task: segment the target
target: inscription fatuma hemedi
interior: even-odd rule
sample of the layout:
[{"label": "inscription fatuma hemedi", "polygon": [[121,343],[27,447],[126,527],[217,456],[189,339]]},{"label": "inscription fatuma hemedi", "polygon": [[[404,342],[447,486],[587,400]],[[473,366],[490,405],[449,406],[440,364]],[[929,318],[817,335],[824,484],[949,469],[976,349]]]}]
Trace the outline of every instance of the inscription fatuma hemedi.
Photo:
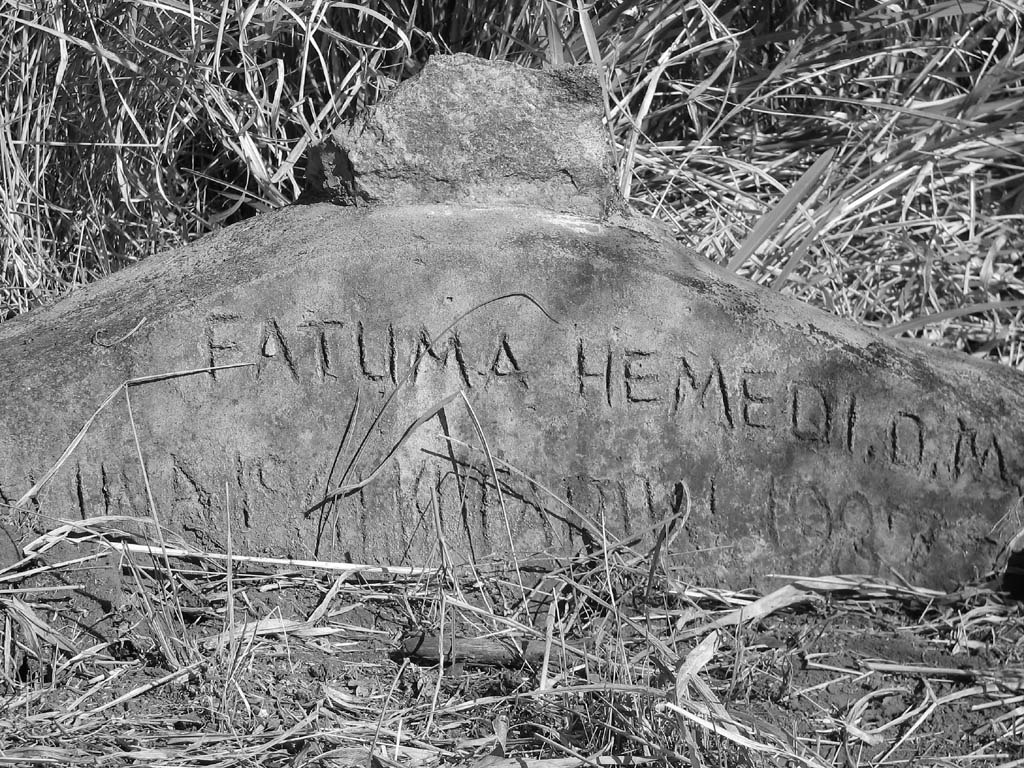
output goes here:
[{"label": "inscription fatuma hemedi", "polygon": [[[672,528],[670,560],[683,576],[742,586],[773,573],[866,572],[937,583],[982,572],[1013,522],[1005,516],[1020,492],[1020,394],[1013,372],[894,343],[756,288],[641,232],[537,212],[451,211],[428,207],[362,212],[316,205],[282,211],[206,240],[200,259],[183,250],[140,265],[116,291],[140,294],[135,300],[97,294],[26,336],[0,340],[6,350],[34,348],[31,391],[48,391],[60,424],[32,422],[46,438],[6,444],[0,490],[9,505],[47,469],[97,404],[125,378],[163,371],[221,368],[134,387],[131,402],[148,479],[164,522],[204,547],[224,548],[229,515],[235,551],[409,564],[436,561],[439,536],[457,560],[563,551],[621,541],[642,550]],[[144,514],[149,502],[125,409],[112,407],[29,509],[8,512],[16,529],[39,528],[35,517]],[[159,317],[140,295],[163,273],[187,289]],[[90,364],[74,379],[38,363],[72,344]],[[144,315],[149,320],[125,343],[109,348],[92,343],[96,328],[114,338]],[[368,484],[360,486],[411,426],[447,399],[445,407],[420,424]],[[413,247],[381,243],[369,235],[418,231]],[[3,403],[4,424],[31,407],[14,396]],[[55,346],[47,338],[72,323],[80,329]],[[186,287],[191,281],[207,287],[198,300]],[[468,244],[451,248],[453,230]],[[352,489],[322,505],[339,486]]]}]

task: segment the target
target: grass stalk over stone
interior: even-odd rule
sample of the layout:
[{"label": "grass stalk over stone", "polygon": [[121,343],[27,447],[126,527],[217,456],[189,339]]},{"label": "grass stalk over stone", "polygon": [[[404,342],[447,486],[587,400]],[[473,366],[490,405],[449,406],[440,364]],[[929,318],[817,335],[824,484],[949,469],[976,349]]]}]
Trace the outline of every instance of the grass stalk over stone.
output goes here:
[{"label": "grass stalk over stone", "polygon": [[[0,14],[0,84],[7,113],[0,125],[0,235],[3,239],[0,317],[15,314],[148,254],[297,198],[307,146],[417,72],[432,52],[466,52],[538,67],[560,62],[597,64],[605,79],[608,120],[619,160],[619,187],[637,210],[673,225],[682,242],[756,280],[852,319],[1017,366],[1022,364],[1021,202],[1024,198],[1021,4],[1017,0],[746,4],[731,2],[629,0],[613,4],[543,0],[449,4],[398,2],[284,4],[273,0],[76,3],[10,3]],[[828,164],[811,184],[804,174],[826,156]]]}]

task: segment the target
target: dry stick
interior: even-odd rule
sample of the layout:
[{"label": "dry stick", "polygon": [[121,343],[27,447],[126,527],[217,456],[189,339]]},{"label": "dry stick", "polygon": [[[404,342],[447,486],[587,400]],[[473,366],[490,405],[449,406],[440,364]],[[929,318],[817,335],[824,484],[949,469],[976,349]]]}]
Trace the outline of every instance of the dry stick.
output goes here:
[{"label": "dry stick", "polygon": [[[20,573],[15,570],[18,566],[29,562],[35,558],[34,554],[21,560],[0,572],[0,584],[10,581],[19,581],[38,574],[51,571],[57,571],[65,567],[78,564],[105,557],[107,553],[99,553],[71,559],[54,564],[46,564]],[[58,589],[55,587],[47,587],[42,589]]]},{"label": "dry stick", "polygon": [[851,575],[819,576],[812,577],[780,574],[768,574],[768,578],[784,579],[801,588],[816,592],[850,591],[865,599],[882,598],[899,599],[916,598],[930,604],[937,601],[944,602],[956,594],[921,587],[898,585],[876,577]]},{"label": "dry stick", "polygon": [[125,675],[129,670],[128,665],[113,669],[108,675],[103,676],[85,691],[71,701],[63,705],[64,714],[59,716],[56,720],[65,724],[84,714],[77,711],[83,703],[93,696],[96,692],[105,687],[112,687],[112,684]]},{"label": "dry stick", "polygon": [[[605,579],[605,584],[607,592],[611,615],[617,618],[621,618],[617,603],[614,589],[611,579],[611,569],[610,558],[606,557],[601,558],[600,564],[602,568]],[[605,552],[609,552],[610,548],[607,537],[606,517],[603,504],[599,509],[601,528],[601,540],[602,548]],[[621,631],[617,631],[616,634],[621,636]],[[616,627],[617,630],[621,629]]]},{"label": "dry stick", "polygon": [[[76,665],[88,660],[93,659],[103,663],[109,660],[109,656],[103,652],[109,648],[109,642],[101,642],[82,650],[76,655],[64,660],[60,666],[56,669],[56,675],[62,675],[68,672],[74,664]],[[58,679],[56,676],[51,679]]]},{"label": "dry stick", "polygon": [[[550,739],[542,733],[538,732],[533,736],[555,750],[569,754],[571,760],[577,761],[576,766],[592,766],[592,768],[601,768],[601,763],[597,762],[598,758],[588,758],[564,743]],[[540,768],[544,766],[566,766],[565,758],[552,760],[540,759],[533,761],[524,761],[528,766],[532,765]],[[510,768],[521,765],[520,758],[511,758],[503,762]],[[491,763],[494,768],[499,768]]]},{"label": "dry stick", "polygon": [[891,663],[868,660],[859,662],[865,667],[873,671],[887,674],[910,675],[928,677],[940,677],[944,679],[975,681],[979,676],[979,671],[969,668],[958,668],[932,667]]},{"label": "dry stick", "polygon": [[[203,647],[212,651],[217,651],[223,647],[225,642],[236,646],[232,656],[224,665],[228,678],[232,676],[242,658],[251,654],[257,639],[269,635],[280,636],[285,643],[290,636],[301,638],[318,638],[330,636],[345,632],[345,628],[313,627],[308,620],[290,620],[278,617],[258,620],[236,625],[215,634],[202,638],[200,642]],[[244,650],[239,648],[235,642],[239,639],[244,639],[246,643]]]},{"label": "dry stick", "polygon": [[[408,566],[386,566],[312,560],[301,560],[239,555],[232,555],[231,559],[237,563],[251,563],[292,568],[322,569],[332,571],[344,571],[397,576],[411,576],[432,575],[437,573],[437,569]],[[195,550],[168,547],[161,550],[161,554],[176,558],[195,559],[226,560],[228,556],[220,553],[202,552]],[[107,546],[118,551],[153,554],[156,549],[150,545],[116,542],[105,542]]]},{"label": "dry stick", "polygon": [[21,587],[6,589],[0,589],[0,596],[14,596],[28,594],[47,593],[45,594],[62,592],[79,591],[87,588],[85,583],[74,583],[64,584],[57,586],[25,587]]},{"label": "dry stick", "polygon": [[60,526],[41,535],[22,547],[30,556],[26,561],[39,556],[60,543],[67,540],[71,532],[83,532],[89,535],[78,541],[86,541],[94,539],[105,540],[105,535],[99,531],[104,526],[116,523],[136,523],[150,525],[151,520],[124,515],[100,515],[80,520],[60,520]]}]

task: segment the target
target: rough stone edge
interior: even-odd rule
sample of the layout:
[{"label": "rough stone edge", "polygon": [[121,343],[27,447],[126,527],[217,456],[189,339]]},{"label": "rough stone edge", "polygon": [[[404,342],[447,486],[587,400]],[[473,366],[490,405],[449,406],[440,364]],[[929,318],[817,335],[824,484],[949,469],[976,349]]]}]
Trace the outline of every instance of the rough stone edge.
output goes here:
[{"label": "rough stone edge", "polygon": [[309,152],[303,201],[322,200],[343,205],[450,203],[541,207],[560,212],[601,219],[627,210],[614,185],[615,172],[609,137],[603,123],[603,97],[598,74],[593,67],[575,66],[542,71],[460,54],[432,57],[418,75],[399,86],[353,125],[340,127]]}]

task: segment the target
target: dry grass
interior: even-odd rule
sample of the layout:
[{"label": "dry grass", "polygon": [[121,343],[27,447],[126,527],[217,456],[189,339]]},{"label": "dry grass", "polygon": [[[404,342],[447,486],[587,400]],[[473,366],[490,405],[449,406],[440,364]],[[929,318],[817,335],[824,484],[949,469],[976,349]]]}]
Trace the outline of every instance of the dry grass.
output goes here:
[{"label": "dry grass", "polygon": [[[846,317],[893,331],[920,333],[924,316],[937,315],[923,336],[1019,366],[1023,278],[1019,261],[1024,183],[1020,122],[1024,115],[1019,3],[944,2],[923,4],[811,4],[725,13],[684,14],[676,19],[668,7],[639,34],[632,28],[612,46],[614,61],[628,64],[618,74],[620,135],[640,135],[632,165],[634,206],[672,220],[688,243],[762,283],[786,290]],[[995,302],[985,313],[969,318],[955,311]],[[668,40],[671,29],[680,32],[672,47],[652,45],[654,38]],[[827,166],[806,177],[813,160],[828,156]]]},{"label": "dry grass", "polygon": [[291,4],[268,0],[180,3],[167,0],[70,3],[9,3],[0,14],[4,122],[0,128],[3,259],[0,317],[18,313],[124,264],[298,196],[307,145],[413,73],[434,52],[462,51],[537,66],[559,62],[598,63],[607,83],[609,125],[616,140],[622,191],[639,211],[671,222],[682,241],[756,280],[861,322],[1021,367],[1024,278],[1019,261],[1024,193],[1021,4],[1015,0],[884,3],[758,3],[632,0],[622,3],[495,2],[407,4],[401,0]]},{"label": "dry grass", "polygon": [[[11,316],[136,259],[297,197],[306,146],[419,68],[430,52],[462,51],[527,63],[600,62],[624,194],[639,211],[671,222],[682,241],[729,267],[847,317],[1023,367],[1024,270],[1021,266],[1023,6],[1013,2],[752,4],[689,2],[440,4],[124,1],[8,3],[0,9],[2,228],[0,316]],[[102,518],[58,526],[27,548],[27,559],[0,572],[0,766],[467,766],[672,765],[930,766],[1024,764],[1024,651],[1020,605],[980,585],[950,595],[856,578],[798,580],[762,597],[680,583],[669,558],[616,541],[572,558],[482,564],[470,575],[439,558],[412,571],[338,563],[282,563],[192,549],[168,530],[135,519]],[[93,604],[76,597],[82,583],[105,586]]]},{"label": "dry grass", "polygon": [[[525,602],[511,563],[492,562],[470,574],[440,566],[411,574],[330,563],[295,566],[231,560],[184,547],[167,558],[153,529],[132,518],[99,518],[58,528],[25,547],[29,562],[0,573],[2,646],[0,766],[354,766],[799,765],[803,766],[1016,765],[1024,755],[1024,645],[1020,607],[981,587],[948,594],[847,577],[795,581],[764,597],[681,584],[670,564],[616,543],[581,557],[519,564],[529,580]],[[84,630],[67,628],[81,602],[69,598],[70,588],[102,564],[122,574],[102,626],[114,639],[98,643]]]}]

